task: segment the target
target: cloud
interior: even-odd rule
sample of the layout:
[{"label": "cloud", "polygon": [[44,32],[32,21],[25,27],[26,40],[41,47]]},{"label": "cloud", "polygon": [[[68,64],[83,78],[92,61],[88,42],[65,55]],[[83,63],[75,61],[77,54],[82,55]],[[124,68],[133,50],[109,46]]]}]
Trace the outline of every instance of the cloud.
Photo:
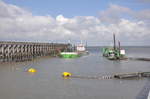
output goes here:
[{"label": "cloud", "polygon": [[110,4],[108,9],[105,10],[100,12],[100,16],[102,21],[104,22],[115,23],[121,21],[119,20],[123,15],[124,17],[125,13],[130,14],[132,13],[131,9],[124,7],[118,5]]},{"label": "cloud", "polygon": [[31,13],[14,5],[4,3],[3,1],[0,1],[0,17],[3,18],[14,18],[18,16],[27,15],[31,15]]},{"label": "cloud", "polygon": [[110,4],[108,8],[108,9],[105,10],[100,12],[100,17],[103,22],[114,23],[120,22],[121,17],[122,18],[125,18],[129,20],[131,19],[134,20],[138,21],[141,20],[145,22],[150,23],[150,9],[146,9],[138,11],[135,11],[131,9],[126,7],[113,4]]},{"label": "cloud", "polygon": [[137,0],[143,3],[149,3],[150,1],[150,0]]},{"label": "cloud", "polygon": [[[149,41],[150,37],[150,30],[148,24],[145,20],[149,19],[149,13],[145,16],[141,15],[142,13],[146,13],[150,11],[148,10],[144,10],[139,12],[135,12],[128,8],[116,5],[111,4],[109,8],[101,12],[101,17],[87,16],[76,16],[72,18],[67,18],[62,15],[58,15],[56,18],[49,16],[36,16],[32,15],[32,13],[24,9],[14,5],[4,3],[4,2],[0,1],[0,38],[1,40],[26,41],[34,41],[45,42],[58,41],[65,42],[69,40],[78,42],[81,40],[89,42],[94,42],[90,44],[92,45],[97,44],[104,44],[104,43],[112,40],[112,33],[116,33],[118,39],[119,39],[124,42],[129,41]],[[125,18],[119,15],[125,14],[126,13],[133,16],[135,19],[139,19],[137,20],[130,20]],[[134,16],[137,15],[136,17]]]},{"label": "cloud", "polygon": [[142,20],[146,22],[146,23],[150,23],[150,9],[145,9],[147,10],[144,10],[137,12],[134,13],[134,17],[140,20]]}]

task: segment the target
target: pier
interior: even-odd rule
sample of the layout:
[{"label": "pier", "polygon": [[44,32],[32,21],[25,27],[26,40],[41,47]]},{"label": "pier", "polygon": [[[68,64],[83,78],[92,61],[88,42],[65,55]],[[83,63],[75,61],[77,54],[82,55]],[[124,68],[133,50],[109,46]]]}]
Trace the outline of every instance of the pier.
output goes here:
[{"label": "pier", "polygon": [[43,43],[27,42],[5,42],[1,41],[0,44],[0,62],[8,62],[13,61],[17,62],[24,61],[32,60],[34,58],[42,56],[56,56],[58,55],[60,51],[64,51],[64,50],[69,48],[70,44],[66,44],[52,43]]}]

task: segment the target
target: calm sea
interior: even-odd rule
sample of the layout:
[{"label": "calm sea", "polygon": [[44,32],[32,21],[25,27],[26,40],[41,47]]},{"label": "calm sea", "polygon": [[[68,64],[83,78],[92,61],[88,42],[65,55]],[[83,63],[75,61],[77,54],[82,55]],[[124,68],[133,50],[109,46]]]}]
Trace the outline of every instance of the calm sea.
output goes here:
[{"label": "calm sea", "polygon": [[[62,72],[70,72],[74,75],[88,76],[111,75],[117,73],[137,72],[140,71],[150,71],[150,62],[146,61],[125,60],[119,61],[111,61],[102,56],[101,47],[92,47],[87,49],[90,53],[89,55],[78,58],[72,59],[68,59],[45,57],[39,58],[32,61],[25,62],[11,63],[0,63],[0,99],[135,99],[142,96],[147,95],[146,91],[144,91],[147,85],[150,81],[146,78],[134,80],[127,80],[107,79],[102,80],[92,79],[80,79],[78,78],[64,79],[60,76]],[[124,47],[126,50],[126,55],[130,57],[150,57],[150,47]],[[25,72],[27,69],[32,67],[37,69],[37,73],[33,74]]]}]

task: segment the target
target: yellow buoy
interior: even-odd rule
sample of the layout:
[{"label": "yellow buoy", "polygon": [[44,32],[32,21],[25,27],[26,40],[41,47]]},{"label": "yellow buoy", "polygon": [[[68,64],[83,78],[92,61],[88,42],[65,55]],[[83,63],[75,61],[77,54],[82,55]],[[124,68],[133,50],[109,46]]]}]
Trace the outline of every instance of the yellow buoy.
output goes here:
[{"label": "yellow buoy", "polygon": [[27,70],[29,71],[28,72],[34,73],[38,71],[35,70],[37,69],[31,68]]},{"label": "yellow buoy", "polygon": [[67,72],[63,72],[62,75],[64,77],[71,77],[73,75],[71,73]]}]

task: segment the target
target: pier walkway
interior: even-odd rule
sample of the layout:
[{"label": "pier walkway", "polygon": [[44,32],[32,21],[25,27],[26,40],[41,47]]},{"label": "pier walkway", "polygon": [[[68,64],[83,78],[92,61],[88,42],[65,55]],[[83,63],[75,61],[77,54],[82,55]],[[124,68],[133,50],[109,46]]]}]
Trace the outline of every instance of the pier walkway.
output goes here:
[{"label": "pier walkway", "polygon": [[62,51],[66,49],[70,46],[70,44],[66,44],[52,43],[42,43],[26,42],[5,42],[1,41],[0,44],[0,62],[17,61],[15,62],[20,61],[24,61],[31,60],[36,57],[43,56],[56,56],[58,55],[60,51]]}]

